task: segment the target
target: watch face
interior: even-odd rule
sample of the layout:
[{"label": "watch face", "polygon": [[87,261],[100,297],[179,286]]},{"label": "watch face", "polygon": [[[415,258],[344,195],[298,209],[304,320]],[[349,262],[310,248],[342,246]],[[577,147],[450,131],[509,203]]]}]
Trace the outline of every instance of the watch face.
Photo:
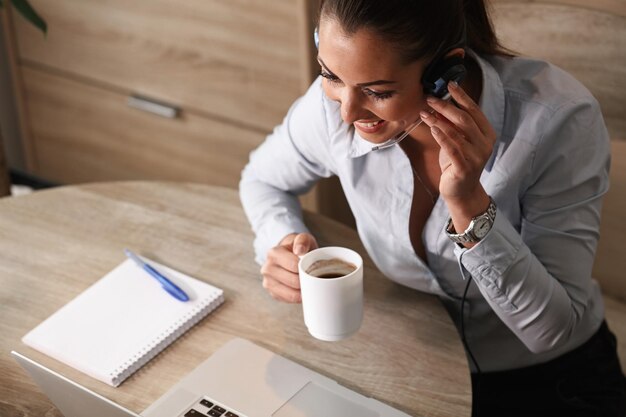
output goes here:
[{"label": "watch face", "polygon": [[475,220],[474,225],[472,232],[479,240],[485,237],[491,228],[492,224],[490,219],[486,217],[482,217]]}]

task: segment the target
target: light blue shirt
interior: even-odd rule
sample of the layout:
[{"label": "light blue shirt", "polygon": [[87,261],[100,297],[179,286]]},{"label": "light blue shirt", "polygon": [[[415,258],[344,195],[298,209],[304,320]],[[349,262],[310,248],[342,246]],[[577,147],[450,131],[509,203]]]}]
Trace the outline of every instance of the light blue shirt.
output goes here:
[{"label": "light blue shirt", "polygon": [[255,247],[258,263],[262,263],[268,250],[289,233],[307,231],[297,198],[323,177],[338,176],[355,218],[361,240],[380,271],[390,279],[411,288],[440,296],[455,323],[459,326],[461,300],[467,277],[472,277],[465,308],[465,332],[468,343],[482,371],[506,370],[544,362],[579,346],[597,330],[605,315],[599,285],[590,277],[598,238],[602,196],[608,189],[609,140],[598,103],[580,83],[561,70],[545,62],[521,58],[481,57],[472,54],[482,69],[483,88],[479,105],[498,134],[494,149],[481,176],[482,186],[498,205],[495,223],[486,237],[471,249],[462,249],[448,239],[443,230],[449,215],[445,201],[439,197],[421,233],[427,256],[427,264],[415,254],[409,238],[409,221],[414,181],[410,162],[400,146],[371,152],[372,145],[341,120],[339,104],[325,97],[318,78],[305,95],[293,104],[282,124],[252,154],[239,182],[242,204],[256,234]]}]

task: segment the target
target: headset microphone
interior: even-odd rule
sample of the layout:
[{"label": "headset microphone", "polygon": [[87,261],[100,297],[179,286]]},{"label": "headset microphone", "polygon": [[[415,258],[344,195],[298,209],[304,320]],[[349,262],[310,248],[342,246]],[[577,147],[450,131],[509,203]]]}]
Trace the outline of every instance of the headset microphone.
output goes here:
[{"label": "headset microphone", "polygon": [[[382,150],[394,146],[400,142],[404,139],[416,128],[423,123],[423,119],[419,118],[413,122],[408,127],[397,134],[393,137],[378,145],[373,146],[371,150],[374,151]],[[445,96],[441,97],[442,100],[450,100],[450,95],[447,91]],[[430,110],[429,113],[433,114],[435,110]]]}]

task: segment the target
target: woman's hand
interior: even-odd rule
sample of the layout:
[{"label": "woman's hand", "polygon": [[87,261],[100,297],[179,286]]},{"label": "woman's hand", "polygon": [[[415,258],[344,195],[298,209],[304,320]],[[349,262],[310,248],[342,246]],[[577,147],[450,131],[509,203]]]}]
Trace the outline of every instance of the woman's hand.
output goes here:
[{"label": "woman's hand", "polygon": [[432,97],[427,99],[429,106],[435,110],[435,114],[421,113],[422,118],[426,124],[430,126],[432,135],[441,148],[439,161],[442,173],[439,190],[443,198],[448,202],[458,202],[476,197],[482,190],[479,180],[484,167],[492,152],[496,134],[493,128],[477,104],[455,82],[450,82],[448,86],[452,98],[457,103],[458,107],[451,102]]},{"label": "woman's hand", "polygon": [[298,267],[299,257],[314,249],[319,248],[316,240],[310,233],[292,233],[283,238],[279,245],[271,249],[268,253],[267,258],[261,269],[261,273],[263,277],[263,287],[268,291],[271,296],[277,300],[292,303],[301,303],[300,285],[298,271]]},{"label": "woman's hand", "polygon": [[[490,199],[480,182],[480,176],[492,152],[496,137],[495,131],[477,104],[454,81],[448,84],[449,91],[457,106],[450,102],[435,98],[427,98],[428,103],[436,112],[432,115],[425,112],[420,113],[424,122],[431,127],[431,134],[440,147],[439,162],[442,173],[439,186],[440,193],[447,205],[456,233],[462,233],[469,225],[472,218],[486,211],[489,205]],[[472,247],[476,243],[465,243],[465,247]]]}]

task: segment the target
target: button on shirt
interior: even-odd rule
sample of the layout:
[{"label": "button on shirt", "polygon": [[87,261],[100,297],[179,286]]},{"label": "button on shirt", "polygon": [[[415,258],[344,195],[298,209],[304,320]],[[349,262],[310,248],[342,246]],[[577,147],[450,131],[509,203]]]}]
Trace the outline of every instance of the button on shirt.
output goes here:
[{"label": "button on shirt", "polygon": [[481,184],[498,206],[494,225],[485,238],[471,249],[460,248],[443,233],[449,214],[445,201],[439,197],[426,223],[421,236],[426,251],[427,263],[417,256],[409,239],[409,222],[414,182],[410,161],[399,146],[372,152],[373,144],[360,137],[353,126],[342,122],[339,104],[325,97],[319,77],[303,97],[294,102],[283,122],[252,155],[239,183],[242,204],[256,234],[255,247],[258,262],[262,264],[269,249],[290,233],[307,231],[296,196],[309,190],[321,178],[337,175],[355,218],[359,235],[372,260],[386,277],[405,286],[439,296],[458,327],[461,315],[461,300],[467,279],[472,279],[464,310],[466,340],[482,371],[513,369],[544,362],[580,346],[598,329],[605,314],[598,283],[590,277],[598,236],[602,196],[608,189],[609,139],[597,102],[584,87],[565,72],[545,62],[523,58],[483,57],[470,53],[482,70],[483,88],[479,105],[498,134],[493,152],[481,176]]}]

